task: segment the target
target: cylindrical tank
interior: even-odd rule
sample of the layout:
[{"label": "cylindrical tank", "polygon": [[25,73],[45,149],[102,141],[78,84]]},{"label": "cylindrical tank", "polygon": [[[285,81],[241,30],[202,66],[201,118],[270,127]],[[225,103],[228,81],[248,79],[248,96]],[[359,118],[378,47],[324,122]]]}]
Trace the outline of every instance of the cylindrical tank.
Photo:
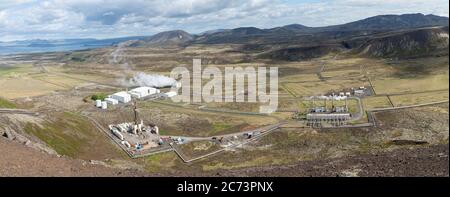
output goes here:
[{"label": "cylindrical tank", "polygon": [[120,140],[124,140],[124,137],[123,136],[118,130],[114,129],[112,131],[114,135],[120,139]]},{"label": "cylindrical tank", "polygon": [[155,132],[158,136],[159,134],[159,129],[156,125],[154,128],[155,130]]},{"label": "cylindrical tank", "polygon": [[102,107],[102,102],[103,101],[99,100],[94,101],[96,102],[96,107],[100,107],[98,108]]},{"label": "cylindrical tank", "polygon": [[126,132],[126,130],[122,124],[118,125],[118,126],[121,132]]},{"label": "cylindrical tank", "polygon": [[104,101],[102,102],[101,103],[101,108],[103,109],[107,109],[107,103],[108,102]]},{"label": "cylindrical tank", "polygon": [[127,147],[128,148],[132,147],[131,146],[129,142],[127,141],[122,141],[121,143]]},{"label": "cylindrical tank", "polygon": [[138,126],[136,125],[134,125],[133,128],[133,134],[137,135]]}]

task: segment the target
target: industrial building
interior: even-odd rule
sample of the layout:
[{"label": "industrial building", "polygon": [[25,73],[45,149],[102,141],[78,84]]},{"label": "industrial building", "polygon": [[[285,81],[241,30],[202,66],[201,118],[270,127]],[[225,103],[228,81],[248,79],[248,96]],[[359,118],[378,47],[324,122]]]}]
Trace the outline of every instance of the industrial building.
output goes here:
[{"label": "industrial building", "polygon": [[309,110],[311,111],[309,112],[314,113],[322,113],[327,112],[327,109],[324,107],[315,107]]},{"label": "industrial building", "polygon": [[350,113],[334,113],[330,114],[320,113],[309,113],[311,114],[307,114],[306,118],[308,119],[306,120],[313,120],[324,121],[335,120],[339,120],[344,121],[350,119],[351,117]]},{"label": "industrial building", "polygon": [[107,109],[107,102],[106,101],[96,100],[95,103],[97,104],[95,104],[97,108],[106,109]]},{"label": "industrial building", "polygon": [[107,102],[106,101],[102,101],[101,104],[101,109],[107,109]]},{"label": "industrial building", "polygon": [[333,112],[339,113],[346,112],[348,111],[347,106],[336,106],[333,110]]},{"label": "industrial building", "polygon": [[102,105],[102,101],[100,100],[96,100],[95,103],[96,103],[96,107],[100,108]]},{"label": "industrial building", "polygon": [[155,88],[149,87],[140,87],[133,89],[129,91],[129,93],[132,97],[140,99],[141,98],[147,97],[147,96],[155,94],[160,93],[160,90]]},{"label": "industrial building", "polygon": [[360,97],[364,96],[365,93],[364,90],[355,90],[354,93],[355,96],[359,96]]},{"label": "industrial building", "polygon": [[340,126],[346,124],[347,121],[351,119],[351,114],[349,113],[330,113],[332,114],[324,113],[311,113],[306,115],[307,123],[308,126],[315,127],[322,127],[324,123],[327,123],[336,126]]},{"label": "industrial building", "polygon": [[133,153],[139,152],[162,146],[164,142],[159,135],[159,127],[153,124],[145,125],[142,119],[138,122],[138,114],[136,102],[134,104],[134,122],[128,122],[116,124],[112,124],[108,126],[112,136],[114,136],[113,140],[119,143],[124,149]]},{"label": "industrial building", "polygon": [[[317,127],[322,127],[325,123],[325,125],[330,124],[334,126],[340,126],[346,124],[347,121],[351,119],[351,115],[348,111],[348,107],[347,103],[348,97],[346,92],[339,92],[338,96],[333,93],[331,95],[327,96],[312,97],[311,99],[313,107],[308,110],[305,118],[308,126]],[[316,98],[324,101],[323,106],[316,106]],[[336,106],[334,101],[342,101],[346,102],[344,106]],[[327,109],[327,100],[331,100],[332,109],[330,110]]]},{"label": "industrial building", "polygon": [[110,96],[110,98],[114,99],[122,103],[127,103],[131,101],[131,95],[124,91],[120,92],[118,92]]},{"label": "industrial building", "polygon": [[176,96],[177,94],[177,92],[171,91],[172,92],[168,92],[164,93],[164,96],[169,98],[172,97]]},{"label": "industrial building", "polygon": [[120,102],[118,100],[111,98],[105,98],[105,101],[109,104],[114,105],[116,105]]}]

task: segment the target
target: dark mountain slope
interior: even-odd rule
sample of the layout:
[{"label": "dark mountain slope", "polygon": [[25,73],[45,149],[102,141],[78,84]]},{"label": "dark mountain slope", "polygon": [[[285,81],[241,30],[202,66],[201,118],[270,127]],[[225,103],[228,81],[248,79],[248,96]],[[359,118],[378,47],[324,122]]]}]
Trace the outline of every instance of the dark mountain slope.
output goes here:
[{"label": "dark mountain slope", "polygon": [[435,26],[448,26],[448,17],[444,17],[432,15],[414,14],[405,14],[401,15],[380,15],[349,23],[340,25],[316,28],[312,31],[316,32],[327,31],[346,31],[369,30],[386,30],[403,29],[424,27]]},{"label": "dark mountain slope", "polygon": [[318,45],[316,46],[308,46],[290,47],[276,50],[265,53],[259,56],[260,58],[276,60],[293,61],[299,61],[306,60],[314,58],[317,58],[330,53],[333,52],[338,52],[344,50],[344,48],[340,45]]},{"label": "dark mountain slope", "polygon": [[162,32],[149,37],[144,38],[131,44],[131,46],[144,47],[168,47],[185,45],[194,40],[195,38],[196,37],[184,31],[180,30],[174,30],[176,31],[172,31]]},{"label": "dark mountain slope", "polygon": [[[384,15],[376,16],[361,20],[345,24],[325,27],[309,27],[298,24],[294,24],[270,29],[260,29],[253,27],[245,27],[208,34],[201,36],[195,41],[196,43],[209,44],[238,43],[253,44],[297,42],[300,39],[306,36],[314,37],[312,40],[337,39],[355,36],[367,35],[387,31],[402,29],[412,29],[421,27],[440,26],[448,26],[448,18],[433,15],[413,14],[405,14],[403,15]],[[310,37],[306,41],[311,40]]]},{"label": "dark mountain slope", "polygon": [[389,34],[373,38],[367,41],[355,50],[358,54],[373,57],[393,57],[404,58],[429,55],[448,55],[449,37],[448,30],[448,26],[446,27],[424,28],[397,33]]}]

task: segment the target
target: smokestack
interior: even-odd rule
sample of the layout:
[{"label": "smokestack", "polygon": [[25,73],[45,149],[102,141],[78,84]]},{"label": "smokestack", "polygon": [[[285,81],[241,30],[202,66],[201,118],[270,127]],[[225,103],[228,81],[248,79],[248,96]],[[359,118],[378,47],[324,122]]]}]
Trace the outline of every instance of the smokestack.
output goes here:
[{"label": "smokestack", "polygon": [[138,123],[137,119],[138,119],[137,107],[137,103],[138,102],[134,101],[134,121],[136,126]]}]

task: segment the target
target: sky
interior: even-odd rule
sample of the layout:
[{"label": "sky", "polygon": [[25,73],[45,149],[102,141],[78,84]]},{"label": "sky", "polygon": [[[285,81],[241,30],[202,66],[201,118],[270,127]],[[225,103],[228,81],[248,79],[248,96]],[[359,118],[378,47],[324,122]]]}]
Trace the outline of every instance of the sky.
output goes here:
[{"label": "sky", "polygon": [[169,0],[31,0],[0,0],[0,41],[6,41],[32,39],[96,38],[101,39],[129,36],[150,35],[164,31],[181,29],[191,33],[199,33],[209,30],[252,26],[260,28],[268,28],[296,23],[314,27],[341,24],[377,15],[415,13],[431,14],[449,17],[449,0]]}]

